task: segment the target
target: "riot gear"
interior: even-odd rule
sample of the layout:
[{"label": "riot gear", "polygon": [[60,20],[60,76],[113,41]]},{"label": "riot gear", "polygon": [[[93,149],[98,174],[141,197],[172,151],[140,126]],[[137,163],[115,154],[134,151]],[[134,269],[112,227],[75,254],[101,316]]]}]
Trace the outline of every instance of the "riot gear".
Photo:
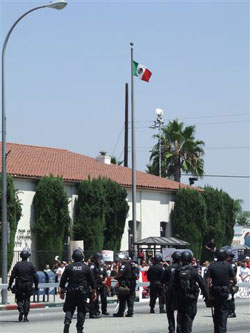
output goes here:
[{"label": "riot gear", "polygon": [[222,261],[226,259],[227,253],[226,255],[226,250],[224,248],[220,248],[216,253],[216,256],[219,261]]},{"label": "riot gear", "polygon": [[72,255],[72,259],[76,262],[77,261],[82,261],[84,257],[83,254],[83,252],[81,248],[78,248],[74,250]]},{"label": "riot gear", "polygon": [[182,262],[186,262],[190,263],[192,261],[193,255],[192,251],[188,250],[186,250],[182,252],[181,255],[181,260]]},{"label": "riot gear", "polygon": [[31,262],[26,260],[30,255],[29,249],[25,248],[21,252],[20,257],[21,255],[22,260],[17,263],[13,268],[9,282],[8,290],[12,290],[12,285],[15,279],[15,296],[19,313],[19,321],[28,321],[28,315],[30,308],[30,298],[33,293],[33,281],[37,290],[38,286],[38,279],[35,268]]},{"label": "riot gear", "polygon": [[[77,260],[73,263],[68,265],[65,269],[61,278],[59,286],[60,294],[60,298],[64,299],[65,286],[68,284],[67,287],[66,299],[64,304],[63,309],[65,313],[64,326],[64,333],[69,333],[69,328],[76,308],[77,306],[77,322],[76,327],[78,333],[83,333],[83,324],[84,326],[86,312],[88,311],[87,298],[89,295],[89,288],[92,287],[92,297],[90,298],[95,298],[96,294],[95,290],[96,286],[94,278],[92,273],[89,267],[82,262]],[[81,257],[77,255],[82,252],[78,249],[73,252],[76,253],[76,257]]]},{"label": "riot gear", "polygon": [[159,255],[155,255],[155,257],[153,259],[154,263],[160,263],[162,261],[162,257]]},{"label": "riot gear", "polygon": [[102,254],[99,252],[97,252],[93,254],[91,258],[93,260],[98,261],[102,260]]},{"label": "riot gear", "polygon": [[23,259],[28,259],[26,258],[30,257],[31,254],[29,249],[27,248],[23,248],[20,254],[20,257]]},{"label": "riot gear", "polygon": [[176,251],[172,254],[172,258],[174,262],[180,262],[181,258],[181,252],[180,251]]}]

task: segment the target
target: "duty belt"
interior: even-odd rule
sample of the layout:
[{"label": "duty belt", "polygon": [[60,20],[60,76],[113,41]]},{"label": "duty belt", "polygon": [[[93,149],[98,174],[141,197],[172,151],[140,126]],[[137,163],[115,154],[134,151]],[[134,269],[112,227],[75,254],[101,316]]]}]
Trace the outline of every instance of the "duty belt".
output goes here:
[{"label": "duty belt", "polygon": [[78,285],[80,286],[70,286],[66,289],[70,292],[73,291],[82,291],[80,292],[86,291],[86,287],[85,289],[84,286]]}]

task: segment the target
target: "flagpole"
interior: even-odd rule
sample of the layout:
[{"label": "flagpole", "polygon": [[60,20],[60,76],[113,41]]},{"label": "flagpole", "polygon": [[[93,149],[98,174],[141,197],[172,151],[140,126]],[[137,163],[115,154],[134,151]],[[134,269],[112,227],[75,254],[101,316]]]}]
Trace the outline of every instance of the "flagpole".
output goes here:
[{"label": "flagpole", "polygon": [[134,88],[133,67],[133,45],[135,45],[131,42],[130,44],[131,48],[131,128],[132,134],[131,132],[132,142],[132,206],[133,226],[133,243],[134,259],[136,259],[135,246],[134,242],[135,243],[137,239],[136,231],[136,162],[135,145],[135,141],[134,114]]}]

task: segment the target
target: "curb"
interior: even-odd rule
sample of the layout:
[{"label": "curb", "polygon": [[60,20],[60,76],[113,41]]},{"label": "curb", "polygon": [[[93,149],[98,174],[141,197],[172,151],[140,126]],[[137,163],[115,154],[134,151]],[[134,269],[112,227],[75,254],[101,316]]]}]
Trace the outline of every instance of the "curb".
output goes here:
[{"label": "curb", "polygon": [[[59,302],[61,303],[30,303],[30,309],[43,308],[56,308],[63,307],[64,302]],[[0,311],[6,311],[13,310],[17,310],[17,305],[15,304],[10,304],[6,305],[0,305]],[[108,300],[108,304],[118,303],[117,302],[117,300]]]},{"label": "curb", "polygon": [[[31,303],[30,305],[30,309],[43,308],[58,307],[62,307],[63,305],[63,303]],[[13,304],[9,304],[9,305],[0,306],[0,311],[6,311],[13,310],[17,310],[17,305]]]}]

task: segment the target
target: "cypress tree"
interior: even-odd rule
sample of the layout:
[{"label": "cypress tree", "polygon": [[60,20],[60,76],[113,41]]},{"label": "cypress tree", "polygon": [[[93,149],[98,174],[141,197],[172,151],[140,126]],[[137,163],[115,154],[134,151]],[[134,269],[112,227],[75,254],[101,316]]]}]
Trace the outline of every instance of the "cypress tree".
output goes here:
[{"label": "cypress tree", "polygon": [[[18,223],[21,217],[21,211],[22,213],[21,205],[20,201],[17,196],[17,191],[15,190],[12,177],[9,175],[7,175],[7,220],[9,224],[9,231],[10,229],[8,248],[8,270],[10,269],[12,262],[14,254],[15,237]],[[0,187],[0,214],[2,214],[2,187]],[[2,243],[2,230],[0,227],[0,246]],[[2,262],[1,253],[1,249],[0,252],[0,262]],[[0,175],[0,183],[2,180],[2,175]],[[0,274],[1,272],[1,266],[0,268]]]},{"label": "cypress tree", "polygon": [[105,217],[105,210],[106,206],[104,189],[102,179],[95,179],[93,180],[85,180],[80,183],[78,191],[78,198],[75,205],[75,217],[73,229],[74,237],[75,240],[84,240],[84,246],[85,252],[91,253],[102,250],[104,241]]},{"label": "cypress tree", "polygon": [[107,179],[103,180],[103,184],[105,193],[106,208],[105,213],[105,217],[106,227],[104,233],[104,243],[103,248],[107,250],[112,250],[116,252],[120,250],[122,236],[124,231],[125,224],[129,208],[126,198],[127,194],[126,190],[117,183],[111,180]]},{"label": "cypress tree", "polygon": [[37,248],[41,253],[39,260],[40,268],[44,268],[46,264],[50,264],[53,262],[56,255],[62,256],[63,254],[64,243],[67,238],[69,233],[70,219],[68,207],[68,200],[67,195],[64,189],[64,184],[62,179],[51,175],[48,177],[43,177],[39,182],[36,189],[36,193],[33,200],[35,220],[34,225],[32,228],[32,232],[36,235]]},{"label": "cypress tree", "polygon": [[234,200],[226,193],[221,190],[215,189],[209,186],[207,186],[202,194],[206,204],[207,231],[203,240],[202,261],[213,258],[209,252],[205,249],[205,245],[209,242],[211,238],[215,239],[216,248],[218,249],[225,245],[231,245],[233,237],[236,218]]},{"label": "cypress tree", "polygon": [[190,247],[193,252],[195,257],[200,258],[201,253],[204,234],[206,230],[207,226],[206,217],[206,211],[205,202],[200,192],[196,190],[186,189],[180,189],[176,195],[176,200],[173,215],[173,219],[174,233],[175,237],[179,238],[186,241],[190,243]]}]

